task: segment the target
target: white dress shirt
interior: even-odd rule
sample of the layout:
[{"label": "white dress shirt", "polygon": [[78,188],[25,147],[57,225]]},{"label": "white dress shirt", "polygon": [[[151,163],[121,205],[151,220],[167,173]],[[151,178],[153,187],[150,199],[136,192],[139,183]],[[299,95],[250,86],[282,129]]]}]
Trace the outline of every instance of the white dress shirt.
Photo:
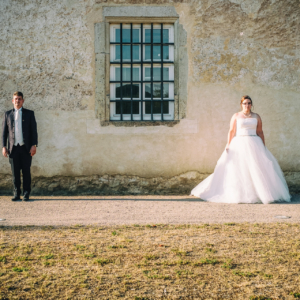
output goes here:
[{"label": "white dress shirt", "polygon": [[22,128],[22,106],[19,110],[15,109],[14,114],[15,126],[15,130],[14,135],[15,137],[14,144],[16,147],[19,143],[20,146],[24,145],[23,135]]}]

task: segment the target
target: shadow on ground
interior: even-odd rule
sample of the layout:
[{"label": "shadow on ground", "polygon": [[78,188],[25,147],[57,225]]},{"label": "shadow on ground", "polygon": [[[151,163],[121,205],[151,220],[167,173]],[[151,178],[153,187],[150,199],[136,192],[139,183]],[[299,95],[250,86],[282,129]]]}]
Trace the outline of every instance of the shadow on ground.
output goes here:
[{"label": "shadow on ground", "polygon": [[[47,198],[40,198],[37,196],[32,196],[35,198],[30,199],[29,203],[30,202],[37,201],[87,201],[85,200],[92,201],[150,201],[171,202],[169,201],[176,202],[206,202],[206,201],[199,198],[171,198],[173,197],[160,199],[158,198],[137,198],[133,197],[131,198],[119,197],[121,198],[116,197],[112,198],[111,197],[91,198],[87,198],[90,197],[84,198],[74,198],[70,197],[66,198],[59,198],[55,197]],[[300,204],[300,195],[293,195],[291,201],[292,202],[280,202],[272,203],[273,205],[280,204],[290,205],[293,204]],[[261,203],[256,203],[259,204],[263,204]]]},{"label": "shadow on ground", "polygon": [[39,199],[37,196],[36,198],[29,200],[32,201],[64,201],[62,200],[69,201],[165,201],[192,202],[205,202],[204,200],[195,198],[196,199],[187,198],[175,199],[169,198],[171,199],[161,199],[155,198],[151,199],[143,198],[138,199],[136,198],[100,198],[102,199],[96,198],[71,198],[73,197],[67,198],[54,198],[56,199],[50,198],[45,198]]}]

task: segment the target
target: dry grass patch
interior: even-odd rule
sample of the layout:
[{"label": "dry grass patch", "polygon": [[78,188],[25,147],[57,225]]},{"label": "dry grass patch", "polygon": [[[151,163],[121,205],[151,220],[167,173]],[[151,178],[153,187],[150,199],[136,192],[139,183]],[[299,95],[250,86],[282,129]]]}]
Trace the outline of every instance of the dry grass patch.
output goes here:
[{"label": "dry grass patch", "polygon": [[0,299],[180,299],[250,299],[254,300],[271,299],[300,299],[300,225],[284,223],[272,224],[244,224],[229,223],[222,225],[201,224],[197,225],[142,225],[102,227],[98,226],[44,227],[27,226],[23,227],[0,227]]}]

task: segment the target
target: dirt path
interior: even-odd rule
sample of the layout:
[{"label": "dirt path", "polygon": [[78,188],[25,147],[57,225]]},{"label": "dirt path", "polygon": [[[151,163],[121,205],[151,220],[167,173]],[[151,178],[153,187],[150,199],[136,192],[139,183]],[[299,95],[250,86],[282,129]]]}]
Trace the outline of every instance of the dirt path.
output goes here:
[{"label": "dirt path", "polygon": [[[238,222],[264,222],[262,223],[286,221],[287,222],[300,222],[300,195],[293,197],[291,204],[272,204],[268,205],[258,204],[220,204],[201,201],[193,197],[185,196],[98,196],[54,197],[32,197],[31,202],[12,202],[10,197],[0,195],[0,225],[57,225],[92,224],[107,225],[130,224],[152,224],[167,223],[171,224],[188,223],[215,223]],[[286,216],[290,218],[284,219],[278,218],[275,216]]]}]

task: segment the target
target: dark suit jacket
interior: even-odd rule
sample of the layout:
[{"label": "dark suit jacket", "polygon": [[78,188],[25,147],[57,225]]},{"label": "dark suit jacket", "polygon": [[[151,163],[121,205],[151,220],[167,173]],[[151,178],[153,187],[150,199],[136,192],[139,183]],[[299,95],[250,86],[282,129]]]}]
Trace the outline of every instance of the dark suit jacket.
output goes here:
[{"label": "dark suit jacket", "polygon": [[[38,144],[38,140],[37,127],[34,112],[23,107],[22,110],[22,127],[23,137],[24,143],[29,153],[31,146]],[[14,144],[15,121],[14,123],[14,109],[13,109],[6,112],[4,118],[3,122],[2,139],[2,147],[7,147],[10,154]]]}]

